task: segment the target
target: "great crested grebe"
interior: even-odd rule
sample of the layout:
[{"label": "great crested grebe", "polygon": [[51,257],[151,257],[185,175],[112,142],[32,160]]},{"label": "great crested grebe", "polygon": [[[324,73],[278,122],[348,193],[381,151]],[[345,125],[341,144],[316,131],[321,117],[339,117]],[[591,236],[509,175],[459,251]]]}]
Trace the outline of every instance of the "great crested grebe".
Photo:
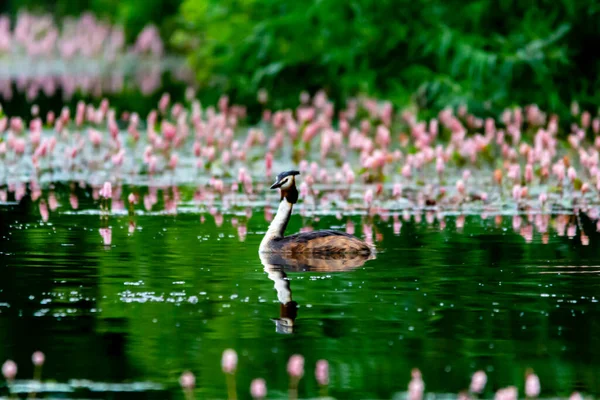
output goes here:
[{"label": "great crested grebe", "polygon": [[279,174],[270,189],[281,189],[281,201],[276,215],[269,227],[259,247],[259,253],[287,253],[298,254],[307,253],[329,255],[353,254],[372,255],[375,250],[363,241],[347,233],[333,230],[322,230],[283,236],[291,216],[293,206],[298,200],[298,192],[295,182],[295,176],[300,174],[299,171],[290,170]]}]

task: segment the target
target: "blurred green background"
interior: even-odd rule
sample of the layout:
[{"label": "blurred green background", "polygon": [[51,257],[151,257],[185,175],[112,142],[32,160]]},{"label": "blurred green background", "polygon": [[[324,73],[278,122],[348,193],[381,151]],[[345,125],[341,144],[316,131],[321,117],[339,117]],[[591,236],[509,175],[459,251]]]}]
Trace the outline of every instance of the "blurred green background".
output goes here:
[{"label": "blurred green background", "polygon": [[184,55],[193,68],[202,97],[213,99],[226,91],[232,100],[253,107],[259,87],[269,89],[271,107],[284,107],[296,104],[300,91],[325,88],[332,99],[340,101],[358,92],[388,99],[396,105],[413,104],[425,109],[436,110],[444,106],[465,103],[473,110],[495,112],[508,105],[537,103],[540,107],[561,114],[568,113],[571,102],[577,100],[582,107],[595,109],[600,99],[600,57],[597,51],[600,41],[600,2],[593,0],[531,0],[526,2],[513,0],[478,0],[474,1],[440,0],[167,0],[8,0],[0,10],[13,16],[21,9],[51,12],[59,18],[89,10],[97,15],[125,25],[128,40],[132,41],[146,23],[153,22],[158,26],[170,52]]}]

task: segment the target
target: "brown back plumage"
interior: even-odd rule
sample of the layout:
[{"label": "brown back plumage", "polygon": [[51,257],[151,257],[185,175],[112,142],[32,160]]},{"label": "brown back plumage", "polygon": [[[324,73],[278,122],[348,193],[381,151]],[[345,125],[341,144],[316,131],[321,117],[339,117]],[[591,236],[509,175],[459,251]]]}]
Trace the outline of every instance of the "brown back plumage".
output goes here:
[{"label": "brown back plumage", "polygon": [[279,239],[273,240],[273,247],[279,251],[290,253],[335,254],[351,254],[351,253],[368,255],[372,253],[372,248],[362,241],[353,236],[343,232],[332,230],[322,230],[313,232],[301,233],[292,235]]},{"label": "brown back plumage", "polygon": [[271,265],[275,265],[282,268],[287,271],[298,272],[308,271],[321,272],[336,272],[353,270],[364,265],[366,261],[376,258],[374,254],[346,253],[312,254],[307,252],[297,253],[291,253],[279,252],[277,253],[270,253],[266,258]]}]

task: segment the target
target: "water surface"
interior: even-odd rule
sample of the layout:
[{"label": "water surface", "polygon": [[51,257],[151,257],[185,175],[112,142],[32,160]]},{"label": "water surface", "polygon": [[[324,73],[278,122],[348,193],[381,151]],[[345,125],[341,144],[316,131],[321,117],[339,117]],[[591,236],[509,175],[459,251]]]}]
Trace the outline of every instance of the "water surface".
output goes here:
[{"label": "water surface", "polygon": [[[542,217],[483,216],[408,210],[372,216],[324,214],[319,216],[294,214],[287,232],[298,232],[302,227],[346,229],[351,223],[358,237],[372,237],[378,249],[377,258],[351,268],[270,268],[262,263],[256,250],[268,223],[261,203],[212,215],[205,208],[188,203],[169,213],[161,209],[162,201],[148,213],[140,203],[131,217],[125,210],[103,218],[89,191],[80,191],[77,211],[69,205],[69,192],[57,190],[58,205],[45,223],[29,193],[18,202],[7,200],[0,208],[0,360],[13,359],[19,366],[18,380],[32,377],[31,354],[40,349],[47,355],[42,377],[65,385],[47,388],[54,394],[71,398],[134,398],[131,389],[141,398],[183,398],[177,382],[183,370],[191,370],[197,377],[197,398],[225,398],[227,391],[219,363],[223,350],[231,347],[239,353],[237,380],[238,398],[247,398],[251,379],[265,377],[270,398],[287,397],[286,363],[291,354],[302,354],[306,360],[304,377],[300,382],[299,397],[312,399],[320,393],[313,373],[316,360],[325,359],[330,362],[331,380],[328,394],[339,399],[388,399],[403,396],[413,367],[421,368],[428,393],[453,395],[468,387],[471,374],[480,368],[488,373],[487,398],[499,388],[516,384],[522,395],[525,368],[533,368],[540,377],[543,397],[567,396],[575,390],[594,396],[600,395],[600,268],[599,237],[588,220],[547,214],[545,235],[537,229]],[[281,306],[279,299],[287,294],[297,305],[293,330],[278,328],[273,320],[293,311]],[[275,207],[277,201],[270,197],[265,201]],[[590,243],[582,244],[582,229]],[[565,225],[576,227],[565,233]]]}]

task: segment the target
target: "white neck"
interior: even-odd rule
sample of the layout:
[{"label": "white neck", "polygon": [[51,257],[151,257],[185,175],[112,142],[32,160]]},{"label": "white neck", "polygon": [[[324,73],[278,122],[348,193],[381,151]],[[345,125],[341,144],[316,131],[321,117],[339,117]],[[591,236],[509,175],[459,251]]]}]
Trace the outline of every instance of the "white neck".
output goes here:
[{"label": "white neck", "polygon": [[287,199],[283,198],[280,203],[278,210],[265,235],[263,239],[259,248],[259,251],[263,251],[268,250],[267,246],[270,241],[274,239],[282,238],[284,235],[284,233],[291,215],[293,204],[289,203]]},{"label": "white neck", "polygon": [[269,263],[269,259],[266,255],[261,253],[259,255],[262,265],[263,263],[264,270],[267,274],[269,279],[273,281],[275,285],[274,286],[277,292],[278,299],[280,303],[285,304],[289,303],[292,300],[290,287],[290,283],[287,277],[282,268]]},{"label": "white neck", "polygon": [[268,275],[268,278],[274,282],[274,287],[277,292],[278,301],[282,304],[287,304],[292,300],[292,296],[290,288],[290,283],[286,276],[281,269],[277,269],[269,268],[265,267],[265,271]]}]

